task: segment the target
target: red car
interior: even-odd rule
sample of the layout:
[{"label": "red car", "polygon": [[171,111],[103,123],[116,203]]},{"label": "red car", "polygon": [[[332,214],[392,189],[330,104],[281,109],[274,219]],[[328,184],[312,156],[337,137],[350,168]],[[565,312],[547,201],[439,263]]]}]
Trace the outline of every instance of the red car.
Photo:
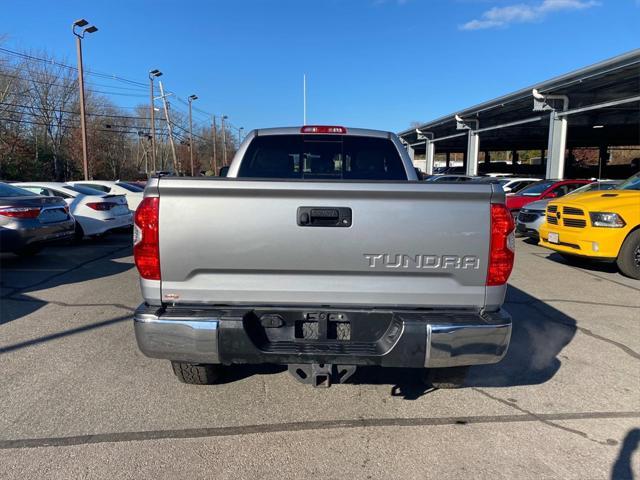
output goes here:
[{"label": "red car", "polygon": [[515,216],[519,210],[524,206],[532,202],[543,199],[551,199],[560,197],[586,184],[592,183],[592,180],[580,179],[574,180],[543,180],[532,185],[520,191],[514,195],[508,195],[506,198],[506,206]]}]

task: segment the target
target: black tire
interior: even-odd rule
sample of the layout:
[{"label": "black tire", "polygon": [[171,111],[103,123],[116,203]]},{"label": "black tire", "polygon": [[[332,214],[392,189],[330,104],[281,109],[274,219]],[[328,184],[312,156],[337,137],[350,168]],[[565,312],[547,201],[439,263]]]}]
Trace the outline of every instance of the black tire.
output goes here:
[{"label": "black tire", "polygon": [[76,221],[75,225],[74,238],[73,242],[77,244],[82,242],[83,239],[85,235],[81,225]]},{"label": "black tire", "polygon": [[28,257],[33,256],[37,254],[42,250],[43,246],[39,245],[30,245],[15,251],[14,253],[19,256],[24,257]]},{"label": "black tire", "polygon": [[171,361],[172,367],[174,373],[182,383],[198,385],[210,385],[215,383],[219,376],[220,365],[202,364],[195,364],[173,361]]},{"label": "black tire", "polygon": [[640,280],[640,230],[635,230],[629,234],[623,243],[616,261],[618,267],[622,274],[631,278]]},{"label": "black tire", "polygon": [[470,367],[468,366],[463,366],[459,367],[428,369],[426,380],[433,387],[439,389],[455,389],[463,387]]}]

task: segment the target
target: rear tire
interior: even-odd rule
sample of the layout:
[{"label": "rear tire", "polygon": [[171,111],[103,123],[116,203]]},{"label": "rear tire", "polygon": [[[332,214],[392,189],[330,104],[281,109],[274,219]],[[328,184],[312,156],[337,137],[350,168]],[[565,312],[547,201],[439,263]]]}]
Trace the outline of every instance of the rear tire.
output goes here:
[{"label": "rear tire", "polygon": [[455,389],[463,387],[470,367],[468,366],[462,366],[460,367],[454,367],[430,369],[427,372],[426,381],[433,387],[439,389]]},{"label": "rear tire", "polygon": [[85,235],[81,225],[77,222],[75,224],[74,238],[73,242],[77,244],[82,242],[83,239]]},{"label": "rear tire", "polygon": [[220,369],[220,365],[204,364],[195,364],[173,361],[171,361],[172,367],[174,373],[182,383],[198,385],[210,385],[215,383],[219,376]]},{"label": "rear tire", "polygon": [[635,230],[629,234],[623,243],[616,261],[618,267],[622,274],[634,279],[640,279],[640,230]]},{"label": "rear tire", "polygon": [[19,256],[24,257],[28,257],[33,256],[37,254],[42,250],[43,246],[39,245],[30,245],[15,251],[14,253]]}]

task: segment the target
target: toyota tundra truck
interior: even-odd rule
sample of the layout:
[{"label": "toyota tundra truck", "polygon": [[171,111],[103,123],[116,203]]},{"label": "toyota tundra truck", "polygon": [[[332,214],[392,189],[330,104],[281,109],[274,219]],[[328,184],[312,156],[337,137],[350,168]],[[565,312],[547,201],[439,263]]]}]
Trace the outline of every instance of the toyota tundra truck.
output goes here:
[{"label": "toyota tundra truck", "polygon": [[150,179],[135,215],[134,254],[144,300],[135,313],[134,324],[138,347],[148,357],[171,360],[174,375],[187,384],[214,384],[221,370],[240,364],[281,364],[300,382],[322,387],[346,381],[359,366],[404,367],[420,368],[435,387],[460,387],[469,366],[500,362],[507,350],[511,333],[511,317],[502,307],[514,259],[514,225],[502,189],[491,184],[427,183],[418,181],[410,158],[398,137],[390,132],[329,126],[256,129],[244,139],[225,177],[163,177]]}]

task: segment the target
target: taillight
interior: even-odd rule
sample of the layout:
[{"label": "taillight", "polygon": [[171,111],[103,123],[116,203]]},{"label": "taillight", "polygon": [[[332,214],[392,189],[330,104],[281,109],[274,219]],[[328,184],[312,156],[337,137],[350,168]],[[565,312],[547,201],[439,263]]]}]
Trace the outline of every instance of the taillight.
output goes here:
[{"label": "taillight", "polygon": [[0,207],[0,215],[7,217],[27,219],[31,219],[36,218],[39,216],[41,210],[40,207]]},{"label": "taillight", "polygon": [[135,212],[134,221],[134,245],[133,250],[135,263],[141,277],[150,280],[160,280],[159,237],[159,197],[146,197],[140,204]]},{"label": "taillight", "polygon": [[486,286],[496,286],[505,284],[509,277],[513,267],[514,259],[515,240],[514,231],[515,226],[513,218],[510,212],[504,204],[491,204],[491,225],[489,261]]},{"label": "taillight", "polygon": [[110,210],[118,205],[117,203],[109,202],[90,202],[86,204],[86,205],[95,210],[100,211],[106,211]]},{"label": "taillight", "polygon": [[303,126],[300,131],[301,133],[314,134],[346,134],[348,130],[344,127],[340,126]]}]

